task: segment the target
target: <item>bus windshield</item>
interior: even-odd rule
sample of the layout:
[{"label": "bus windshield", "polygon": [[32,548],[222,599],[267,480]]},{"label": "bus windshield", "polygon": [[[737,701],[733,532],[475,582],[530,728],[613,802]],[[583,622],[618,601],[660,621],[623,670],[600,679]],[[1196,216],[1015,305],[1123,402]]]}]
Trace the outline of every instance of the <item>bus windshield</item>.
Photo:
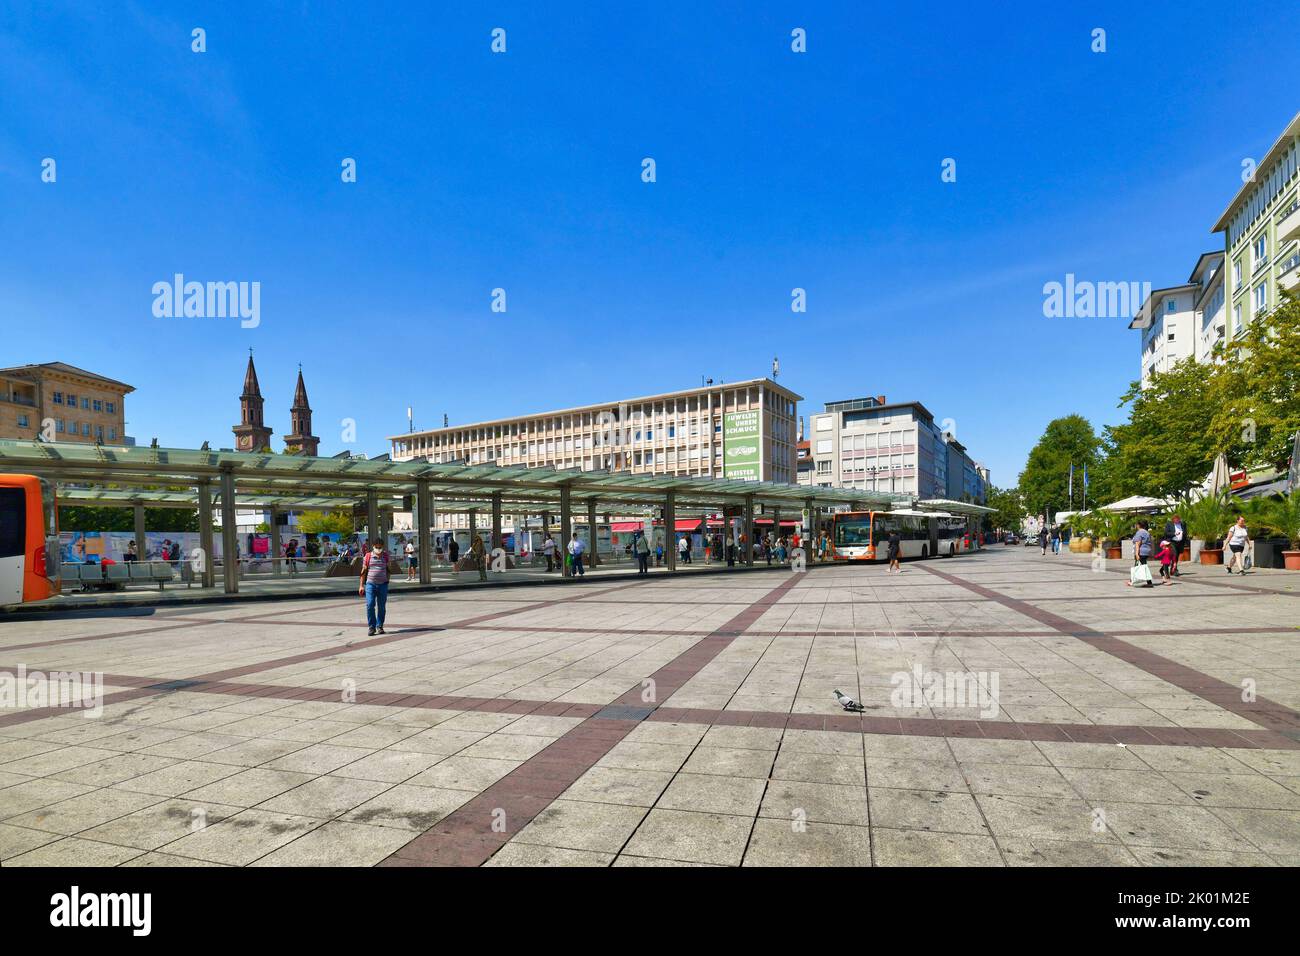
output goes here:
[{"label": "bus windshield", "polygon": [[871,521],[869,515],[848,517],[838,517],[835,522],[835,546],[865,546],[870,544],[870,531]]}]

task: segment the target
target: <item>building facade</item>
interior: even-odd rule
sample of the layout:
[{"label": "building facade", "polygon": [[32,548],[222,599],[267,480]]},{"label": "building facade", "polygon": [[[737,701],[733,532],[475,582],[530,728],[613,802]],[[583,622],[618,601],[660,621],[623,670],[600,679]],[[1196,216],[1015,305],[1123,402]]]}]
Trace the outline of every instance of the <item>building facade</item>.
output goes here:
[{"label": "building facade", "polygon": [[935,422],[932,414],[919,402],[889,403],[881,396],[826,403],[824,412],[810,416],[808,437],[812,463],[808,484],[821,487],[850,488],[907,494],[922,498],[947,498],[983,502],[986,497],[986,471],[968,456],[966,448]]},{"label": "building facade", "polygon": [[134,440],[125,434],[124,396],[135,390],[132,386],[62,362],[52,362],[0,369],[0,438],[34,440],[39,437],[57,442],[99,443],[114,445],[132,445]]},{"label": "building facade", "polygon": [[1215,348],[1226,341],[1226,291],[1223,266],[1226,257],[1222,251],[1202,254],[1188,280],[1198,287],[1194,297],[1194,327],[1196,331],[1195,354],[1198,362],[1212,361]]},{"label": "building facade", "polygon": [[1198,335],[1195,314],[1195,303],[1199,289],[1195,284],[1188,284],[1152,291],[1130,323],[1130,328],[1141,331],[1141,358],[1140,379],[1142,387],[1146,387],[1152,375],[1170,370],[1176,362],[1196,355]]},{"label": "building facade", "polygon": [[755,379],[516,417],[405,433],[390,437],[393,461],[423,458],[433,463],[489,464],[685,476],[703,476],[796,483],[796,407],[802,397],[769,379]]},{"label": "building facade", "polygon": [[1228,322],[1226,332],[1229,338],[1239,335],[1255,317],[1277,306],[1277,284],[1289,289],[1300,281],[1300,116],[1298,112],[1253,170],[1253,176],[1241,187],[1211,231],[1224,234],[1226,262],[1225,297]]}]

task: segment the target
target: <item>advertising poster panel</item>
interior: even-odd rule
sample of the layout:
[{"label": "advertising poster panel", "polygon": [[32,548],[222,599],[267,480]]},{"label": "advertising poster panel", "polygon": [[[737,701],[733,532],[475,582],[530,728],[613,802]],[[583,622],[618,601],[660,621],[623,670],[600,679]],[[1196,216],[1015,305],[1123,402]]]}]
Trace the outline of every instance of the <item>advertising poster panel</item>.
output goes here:
[{"label": "advertising poster panel", "polygon": [[723,478],[756,481],[760,479],[760,411],[756,410],[729,412],[724,415],[723,426]]}]

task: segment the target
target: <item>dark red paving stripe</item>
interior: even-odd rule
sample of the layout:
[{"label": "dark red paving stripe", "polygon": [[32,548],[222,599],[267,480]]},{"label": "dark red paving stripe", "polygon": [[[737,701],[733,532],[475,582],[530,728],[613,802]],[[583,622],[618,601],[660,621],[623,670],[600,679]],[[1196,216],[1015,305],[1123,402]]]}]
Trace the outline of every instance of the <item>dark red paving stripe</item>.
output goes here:
[{"label": "dark red paving stripe", "polygon": [[1254,701],[1243,701],[1241,688],[1172,660],[1033,606],[1025,601],[997,592],[930,567],[924,567],[928,572],[950,583],[964,588],[1054,628],[1064,634],[1075,637],[1097,649],[1235,714],[1280,734],[1300,734],[1300,713],[1278,702],[1258,696]]},{"label": "dark red paving stripe", "polygon": [[[641,718],[589,717],[491,786],[391,855],[382,865],[480,866],[633,730]],[[792,575],[650,676],[655,682],[656,698],[663,701],[712,660],[800,580],[800,575]],[[610,705],[642,706],[642,685],[635,686]]]}]

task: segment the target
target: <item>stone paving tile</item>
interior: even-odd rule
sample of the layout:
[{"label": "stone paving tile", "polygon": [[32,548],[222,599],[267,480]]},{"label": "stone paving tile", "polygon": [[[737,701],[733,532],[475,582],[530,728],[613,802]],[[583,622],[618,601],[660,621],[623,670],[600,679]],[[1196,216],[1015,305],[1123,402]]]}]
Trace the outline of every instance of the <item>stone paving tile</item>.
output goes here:
[{"label": "stone paving tile", "polygon": [[1004,864],[996,844],[991,837],[982,835],[875,828],[870,831],[876,866],[934,866],[955,867],[1000,866]]},{"label": "stone paving tile", "polygon": [[74,837],[68,837],[38,847],[30,851],[5,860],[5,867],[31,866],[46,867],[109,867],[121,865],[141,854],[140,850],[107,844]]},{"label": "stone paving tile", "polygon": [[769,819],[761,819],[755,822],[752,835],[743,859],[743,866],[812,866],[867,867],[872,865],[871,831],[865,827],[813,822],[802,824],[796,829],[791,823]]},{"label": "stone paving tile", "polygon": [[616,859],[612,853],[600,853],[581,850],[513,842],[505,845],[483,865],[485,866],[564,867],[607,867]]},{"label": "stone paving tile", "polygon": [[147,850],[152,850],[234,815],[244,809],[238,806],[196,802],[182,799],[167,799],[82,831],[77,835],[95,841]]},{"label": "stone paving tile", "polygon": [[759,809],[759,817],[773,818],[789,822],[808,821],[866,827],[870,822],[866,787],[811,783],[786,780],[773,780],[768,784]]},{"label": "stone paving tile", "polygon": [[403,784],[391,787],[343,815],[341,819],[351,822],[393,827],[422,833],[474,796],[469,791],[407,785]]},{"label": "stone paving tile", "polygon": [[160,847],[163,852],[226,865],[248,865],[264,855],[322,825],[319,820],[257,809],[246,809]]},{"label": "stone paving tile", "polygon": [[513,842],[613,854],[620,851],[646,815],[646,811],[640,807],[602,803],[591,803],[573,800],[557,800],[539,814],[515,836]]},{"label": "stone paving tile", "polygon": [[263,802],[257,807],[267,811],[327,820],[343,815],[376,797],[391,788],[391,784],[363,779],[345,778],[332,774],[319,777]]},{"label": "stone paving tile", "polygon": [[12,825],[44,830],[71,836],[84,830],[159,802],[159,796],[108,789],[93,791],[23,814],[6,818],[6,822]]},{"label": "stone paving tile", "polygon": [[626,845],[625,852],[632,855],[688,862],[735,866],[741,864],[754,819],[730,815],[654,808],[646,817]]},{"label": "stone paving tile", "polygon": [[371,866],[380,862],[402,846],[409,838],[401,831],[386,827],[334,821],[306,833],[284,846],[256,860],[252,866],[325,866],[342,867]]}]

